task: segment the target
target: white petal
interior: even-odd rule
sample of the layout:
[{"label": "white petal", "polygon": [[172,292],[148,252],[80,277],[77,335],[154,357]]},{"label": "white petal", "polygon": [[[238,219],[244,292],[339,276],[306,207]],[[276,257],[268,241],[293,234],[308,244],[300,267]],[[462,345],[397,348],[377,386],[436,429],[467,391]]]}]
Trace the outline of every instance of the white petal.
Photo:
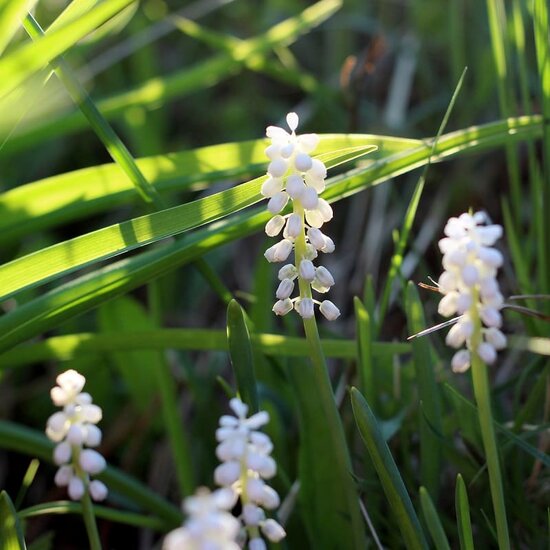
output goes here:
[{"label": "white petal", "polygon": [[288,298],[286,299],[277,301],[273,306],[272,310],[275,314],[279,316],[283,316],[290,312],[293,308],[293,302]]},{"label": "white petal", "polygon": [[329,300],[325,300],[321,302],[320,309],[321,313],[330,321],[334,320],[340,316],[340,311],[334,303]]},{"label": "white petal", "polygon": [[299,123],[299,119],[298,115],[294,112],[289,112],[286,117],[286,121],[290,129],[294,132],[297,128]]}]

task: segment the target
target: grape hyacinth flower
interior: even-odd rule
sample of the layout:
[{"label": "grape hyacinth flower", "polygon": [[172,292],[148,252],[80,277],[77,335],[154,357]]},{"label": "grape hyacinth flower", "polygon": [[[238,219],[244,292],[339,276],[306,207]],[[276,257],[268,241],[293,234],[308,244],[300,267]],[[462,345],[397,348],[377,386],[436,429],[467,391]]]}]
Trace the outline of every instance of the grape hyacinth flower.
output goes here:
[{"label": "grape hyacinth flower", "polygon": [[502,319],[500,310],[505,303],[496,278],[497,270],[503,263],[502,254],[492,246],[502,235],[502,227],[498,225],[487,225],[487,216],[482,211],[472,215],[467,213],[449,219],[444,230],[446,237],[439,241],[439,247],[443,255],[443,266],[445,270],[440,277],[438,283],[439,291],[444,295],[439,304],[438,310],[441,315],[448,317],[458,314],[460,317],[447,334],[446,343],[456,349],[466,347],[456,352],[452,360],[452,368],[454,372],[464,372],[470,368],[471,360],[471,353],[475,352],[487,365],[495,362],[497,351],[505,348],[507,343],[506,337],[501,331]]},{"label": "grape hyacinth flower", "polygon": [[278,542],[287,536],[283,528],[275,519],[266,519],[264,509],[273,510],[279,506],[280,500],[276,491],[263,481],[276,475],[276,463],[270,455],[273,446],[269,436],[257,430],[269,421],[268,412],[261,411],[247,418],[248,408],[239,398],[232,398],[229,404],[236,416],[224,415],[220,418],[219,427],[216,432],[216,438],[219,443],[216,449],[216,454],[222,463],[216,469],[214,475],[216,483],[222,487],[233,490],[239,496],[242,507],[241,520],[245,527],[249,543],[250,550],[264,550],[266,545],[261,535],[273,542]]},{"label": "grape hyacinth flower", "polygon": [[206,549],[219,550],[240,550],[240,546],[236,542],[241,526],[240,522],[230,513],[238,498],[236,493],[231,489],[219,489],[213,492],[204,487],[198,489],[195,495],[185,499],[183,507],[184,511],[187,515],[187,519],[182,527],[175,529],[166,536],[162,545],[163,550],[202,550]]},{"label": "grape hyacinth flower", "polygon": [[106,462],[102,455],[92,448],[100,444],[103,432],[95,425],[102,419],[102,411],[100,407],[92,403],[92,398],[89,393],[82,392],[86,378],[74,370],[69,370],[56,377],[57,384],[50,392],[53,403],[64,409],[51,415],[47,422],[46,431],[48,438],[57,444],[54,449],[53,458],[55,463],[59,468],[55,476],[55,484],[60,487],[66,486],[71,500],[80,500],[87,489],[93,500],[100,501],[106,498],[108,491],[104,483],[98,480],[90,481],[90,475],[98,474],[106,468]]},{"label": "grape hyacinth flower", "polygon": [[[295,135],[299,120],[297,113],[289,113],[286,118],[291,134],[279,127],[269,125],[265,134],[272,140],[265,152],[270,161],[267,172],[268,177],[261,189],[262,195],[269,199],[268,210],[274,215],[265,226],[267,236],[276,237],[282,232],[282,240],[267,249],[264,255],[269,262],[285,262],[294,250],[294,264],[286,264],[280,270],[278,276],[280,283],[276,291],[277,301],[273,307],[274,314],[284,315],[294,309],[305,319],[312,318],[314,314],[314,305],[318,303],[321,313],[329,320],[335,320],[341,313],[330,300],[317,301],[312,298],[312,289],[321,294],[327,293],[335,283],[331,273],[323,266],[316,267],[313,263],[319,252],[332,253],[335,248],[334,242],[319,229],[333,217],[332,209],[327,201],[318,196],[325,189],[326,167],[321,161],[310,156],[320,141],[316,134]],[[280,214],[290,200],[294,211],[287,215]],[[299,284],[299,296],[291,299],[297,279]]]}]

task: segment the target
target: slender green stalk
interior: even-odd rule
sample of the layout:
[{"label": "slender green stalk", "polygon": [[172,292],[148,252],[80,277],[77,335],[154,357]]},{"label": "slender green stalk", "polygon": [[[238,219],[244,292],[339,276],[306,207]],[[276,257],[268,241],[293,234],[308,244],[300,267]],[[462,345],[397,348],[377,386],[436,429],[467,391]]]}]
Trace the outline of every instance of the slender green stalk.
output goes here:
[{"label": "slender green stalk", "polygon": [[90,545],[90,550],[100,550],[102,549],[92,504],[88,489],[87,487],[85,493],[82,499],[82,513]]},{"label": "slender green stalk", "polygon": [[496,522],[498,543],[500,550],[510,550],[510,542],[506,514],[497,442],[493,426],[490,391],[487,367],[476,352],[482,338],[481,331],[481,323],[477,309],[478,297],[478,290],[474,289],[472,295],[472,306],[469,311],[474,328],[471,340],[471,363],[474,392],[477,405],[482,438],[484,445],[490,484],[490,488]]}]

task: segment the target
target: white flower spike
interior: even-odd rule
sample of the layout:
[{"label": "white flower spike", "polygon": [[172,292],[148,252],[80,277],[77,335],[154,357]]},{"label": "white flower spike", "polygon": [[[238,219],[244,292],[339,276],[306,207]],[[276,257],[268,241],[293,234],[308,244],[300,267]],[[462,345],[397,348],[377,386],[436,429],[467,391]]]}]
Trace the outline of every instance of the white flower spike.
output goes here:
[{"label": "white flower spike", "polygon": [[445,270],[438,280],[439,291],[444,295],[439,304],[438,310],[440,314],[446,317],[458,315],[459,319],[447,334],[446,343],[456,349],[465,345],[466,349],[460,349],[452,358],[452,371],[461,373],[467,371],[470,367],[472,351],[476,353],[487,365],[496,361],[496,352],[506,347],[506,337],[500,330],[502,318],[500,313],[504,300],[496,280],[497,268],[501,266],[503,261],[501,253],[491,246],[502,236],[502,227],[498,225],[487,225],[487,217],[482,211],[472,215],[467,213],[449,219],[444,229],[445,237],[439,241],[439,247],[443,255],[443,266]]},{"label": "white flower spike", "polygon": [[264,509],[273,510],[280,505],[279,495],[264,480],[273,478],[276,473],[276,463],[270,455],[273,445],[269,437],[258,429],[270,421],[267,412],[261,411],[247,418],[248,408],[239,398],[233,398],[230,402],[230,406],[236,416],[225,415],[221,417],[216,435],[218,443],[216,453],[221,462],[214,472],[215,482],[227,491],[232,491],[240,498],[242,509],[240,518],[249,539],[249,548],[267,548],[261,534],[272,542],[278,542],[287,536],[283,528],[275,519],[266,519]]},{"label": "white flower spike", "polygon": [[[261,188],[262,195],[269,199],[268,210],[274,215],[264,228],[269,237],[277,237],[283,229],[283,239],[269,248],[264,255],[269,262],[284,262],[294,250],[294,265],[285,266],[286,271],[277,290],[276,295],[278,299],[273,308],[274,314],[284,315],[294,309],[305,319],[314,317],[314,304],[319,305],[321,313],[329,320],[335,320],[341,313],[331,301],[320,302],[311,298],[311,289],[321,293],[327,292],[334,283],[334,278],[324,266],[315,267],[312,262],[320,252],[331,253],[335,250],[334,242],[320,230],[323,224],[331,220],[333,215],[332,209],[327,201],[318,196],[325,189],[326,167],[321,161],[310,156],[319,143],[319,137],[315,134],[296,135],[299,119],[297,113],[289,113],[285,118],[291,133],[279,127],[269,126],[265,134],[272,140],[265,152],[270,161],[268,168],[268,178]],[[291,298],[295,278],[308,284],[301,287],[299,296]],[[281,214],[290,199],[294,213],[285,215]],[[288,267],[294,268],[289,272]]]},{"label": "white flower spike", "polygon": [[55,405],[63,407],[63,410],[52,414],[47,422],[46,435],[57,444],[54,449],[53,458],[55,463],[59,468],[54,479],[56,485],[67,488],[71,500],[81,500],[87,487],[93,500],[100,501],[107,497],[108,490],[104,483],[98,480],[90,481],[90,475],[96,475],[105,469],[107,463],[100,453],[91,448],[100,445],[102,433],[96,425],[102,418],[102,409],[93,403],[89,393],[82,392],[85,382],[85,377],[73,370],[69,370],[56,377],[57,385],[50,391],[52,400]]}]

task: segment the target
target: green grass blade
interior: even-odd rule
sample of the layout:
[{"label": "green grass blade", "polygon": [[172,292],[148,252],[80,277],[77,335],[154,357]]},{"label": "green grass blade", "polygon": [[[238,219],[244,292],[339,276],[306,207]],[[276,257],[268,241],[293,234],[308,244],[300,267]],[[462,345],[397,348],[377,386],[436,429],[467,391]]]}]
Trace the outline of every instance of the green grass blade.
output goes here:
[{"label": "green grass blade", "polygon": [[[69,361],[81,357],[140,350],[159,350],[170,349],[204,351],[228,351],[227,335],[224,330],[204,329],[158,329],[133,332],[122,332],[117,334],[99,333],[82,333],[51,337],[43,341],[16,348],[0,356],[0,370],[9,367],[15,367],[52,360],[59,361]],[[251,335],[252,348],[259,353],[273,357],[308,357],[308,352],[303,338],[265,333]],[[323,350],[326,356],[335,358],[352,359],[356,358],[356,345],[354,340],[340,340],[324,338],[322,342]],[[371,351],[374,360],[410,353],[410,344],[398,342],[373,342]]]},{"label": "green grass blade", "polygon": [[[0,195],[0,242],[5,242],[77,219],[109,210],[117,206],[135,202],[138,198],[133,183],[116,164],[107,164],[74,171],[17,187]],[[162,193],[181,191],[189,188],[192,184],[209,182],[265,172],[266,159],[265,154],[266,140],[249,141],[216,145],[171,154],[155,156],[136,160],[137,167],[144,177]],[[349,147],[375,145],[379,149],[372,153],[373,158],[379,158],[421,145],[421,141],[373,135],[321,135],[317,152],[321,154]]]},{"label": "green grass blade", "polygon": [[[439,493],[441,465],[441,444],[434,430],[439,434],[443,433],[442,423],[440,390],[436,382],[434,371],[435,367],[428,338],[415,338],[411,342],[419,396],[421,404],[420,411],[420,475],[422,484],[426,487],[432,497],[437,499]],[[426,325],[422,305],[415,285],[410,281],[407,287],[406,300],[407,325],[409,334],[415,334],[425,329]]]},{"label": "green grass blade", "polygon": [[[3,265],[0,269],[0,298],[5,298],[24,288],[40,284],[57,277],[100,260],[108,258],[203,225],[238,211],[263,200],[260,189],[266,178],[265,176],[208,197],[98,230],[41,250]],[[321,156],[329,168],[372,151],[373,146],[363,146]]]},{"label": "green grass blade", "polygon": [[238,389],[240,397],[250,408],[250,413],[256,413],[259,409],[259,404],[255,374],[254,369],[254,363],[250,336],[245,316],[245,312],[236,300],[232,300],[228,305],[227,314],[227,338],[232,367],[236,377]]},{"label": "green grass blade", "polygon": [[450,546],[446,536],[438,514],[428,491],[425,487],[420,487],[420,500],[424,519],[433,541],[436,550],[450,550]]},{"label": "green grass blade", "polygon": [[[94,512],[96,517],[108,520],[112,522],[142,528],[147,528],[162,532],[166,531],[169,526],[166,521],[159,518],[97,505],[94,505]],[[54,501],[49,503],[40,504],[21,510],[17,513],[18,519],[24,519],[47,515],[82,514],[82,504],[70,501]]]},{"label": "green grass blade", "polygon": [[109,0],[109,2],[104,2],[77,19],[65,25],[34,43],[23,45],[17,50],[0,60],[0,73],[2,77],[0,84],[0,98],[4,97],[45,65],[70,48],[79,40],[108,20],[135,0]]},{"label": "green grass blade", "polygon": [[402,535],[404,543],[408,549],[428,548],[421,526],[396,464],[378,426],[377,422],[365,399],[356,388],[351,388],[351,400],[356,423],[379,477],[390,506]]},{"label": "green grass blade", "polygon": [[10,41],[21,25],[21,21],[28,11],[32,9],[38,0],[3,0],[0,4],[0,53],[1,55]]},{"label": "green grass blade", "polygon": [[[168,526],[181,526],[182,515],[178,508],[169,503],[134,478],[108,465],[106,470],[96,477],[105,482],[112,491],[119,492],[129,498],[138,506],[153,513],[164,520]],[[0,420],[0,448],[10,450],[37,457],[51,464],[54,444],[41,433],[8,421]]]},{"label": "green grass blade", "polygon": [[376,390],[372,343],[372,322],[368,311],[358,297],[354,297],[354,305],[356,324],[357,356],[358,360],[359,384],[360,390],[374,407],[376,404]]},{"label": "green grass blade", "polygon": [[[217,55],[206,61],[167,76],[153,78],[132,89],[96,102],[96,106],[108,121],[119,117],[133,107],[149,108],[155,105],[164,104],[170,99],[176,97],[180,98],[194,91],[209,87],[234,74],[238,73],[246,62],[258,55],[271,50],[278,45],[288,44],[322,22],[341,6],[342,0],[323,0],[307,8],[300,14],[279,23],[261,35],[244,41],[227,53]],[[79,113],[58,114],[43,113],[38,121],[17,139],[13,139],[5,146],[5,151],[12,151],[23,145],[28,146],[61,133],[67,133],[86,127],[86,122]],[[64,52],[60,51],[45,61],[45,63]],[[70,23],[55,33],[59,32],[75,23]],[[0,97],[2,97],[2,88],[0,84]],[[0,75],[2,67],[0,63]]]},{"label": "green grass blade", "polygon": [[470,509],[466,487],[462,476],[458,473],[456,482],[455,499],[455,505],[460,548],[462,550],[474,550],[474,545],[472,529],[470,517]]},{"label": "green grass blade", "polygon": [[26,550],[26,546],[20,522],[13,504],[6,491],[0,491],[0,547],[3,550]]}]

